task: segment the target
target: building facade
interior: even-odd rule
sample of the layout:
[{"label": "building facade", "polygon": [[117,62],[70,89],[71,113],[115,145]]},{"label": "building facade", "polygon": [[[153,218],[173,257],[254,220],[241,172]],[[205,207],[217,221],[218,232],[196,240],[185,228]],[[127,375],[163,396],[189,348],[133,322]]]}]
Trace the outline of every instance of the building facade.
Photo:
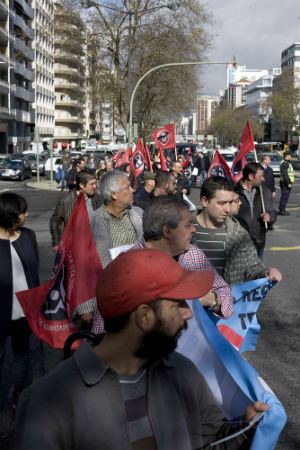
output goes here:
[{"label": "building facade", "polygon": [[81,140],[87,138],[86,123],[86,119],[85,115],[87,98],[86,93],[86,74],[85,27],[80,17],[77,13],[65,8],[59,1],[55,0],[54,5],[55,32],[54,39],[54,76],[55,98],[55,122],[54,139],[60,148],[70,144],[77,146]]},{"label": "building facade", "polygon": [[33,109],[34,97],[34,91],[33,87],[34,75],[33,65],[34,57],[34,52],[32,45],[34,38],[34,32],[32,26],[32,22],[34,18],[34,11],[31,4],[31,0],[9,0],[0,0],[0,119],[0,153],[13,153],[21,152],[29,148],[33,133],[34,123],[34,113]]},{"label": "building facade", "polygon": [[196,130],[197,134],[202,134],[206,133],[207,129],[209,126],[214,115],[216,109],[219,103],[218,97],[208,95],[204,93],[200,93],[197,97],[196,125]]},{"label": "building facade", "polygon": [[259,117],[263,122],[268,122],[269,117],[272,112],[271,108],[266,104],[266,100],[272,92],[273,85],[273,81],[275,77],[281,74],[281,68],[274,68],[268,71],[268,75],[265,75],[249,85],[246,94],[246,107],[251,110],[252,114]]},{"label": "building facade", "polygon": [[[300,42],[296,42],[290,46],[282,51],[281,56],[281,64],[282,76],[286,74],[290,75],[293,83],[294,88],[298,90],[300,89]],[[294,129],[300,126],[294,127],[290,127],[283,123],[277,122],[273,117],[272,122],[271,131],[271,138],[273,141],[290,142],[295,148],[297,145],[300,150],[299,137],[299,129]],[[276,86],[280,84],[280,76],[274,79],[274,89],[276,89]],[[299,124],[299,116],[297,120]]]},{"label": "building facade", "polygon": [[34,69],[35,71],[35,80],[33,85],[35,92],[35,102],[33,106],[35,114],[35,126],[38,130],[41,142],[53,137],[54,133],[54,118],[55,114],[54,103],[54,0],[33,0],[33,6],[35,13],[33,24],[35,35],[33,46],[35,53]]}]

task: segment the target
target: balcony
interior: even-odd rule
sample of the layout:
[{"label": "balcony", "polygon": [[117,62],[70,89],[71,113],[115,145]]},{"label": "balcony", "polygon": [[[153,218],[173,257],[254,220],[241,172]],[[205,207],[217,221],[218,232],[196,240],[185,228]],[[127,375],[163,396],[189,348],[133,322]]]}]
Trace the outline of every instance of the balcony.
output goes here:
[{"label": "balcony", "polygon": [[29,112],[18,109],[16,109],[16,120],[19,122],[30,123],[34,123],[34,113]]},{"label": "balcony", "polygon": [[5,19],[7,17],[8,13],[8,7],[1,1],[3,0],[0,0],[0,17],[1,19]]},{"label": "balcony", "polygon": [[6,107],[0,107],[0,117],[3,116],[5,116],[7,118],[15,118],[16,116],[16,110],[14,109],[10,109]]},{"label": "balcony", "polygon": [[66,100],[55,101],[55,106],[69,107],[80,108],[85,108],[85,104],[84,106],[79,100],[75,100],[65,99]]},{"label": "balcony", "polygon": [[79,87],[78,83],[73,82],[69,82],[57,80],[55,80],[54,86],[56,87],[54,88],[61,89],[80,89],[80,85]]},{"label": "balcony", "polygon": [[26,58],[32,61],[34,60],[34,50],[33,50],[25,45],[24,41],[18,38],[16,38],[15,41],[15,50],[17,50],[21,52]]},{"label": "balcony", "polygon": [[23,9],[24,13],[29,17],[27,18],[34,19],[34,10],[27,4],[25,0],[15,0],[15,2],[19,4]]},{"label": "balcony", "polygon": [[0,80],[0,93],[3,94],[8,94],[9,92],[10,87],[8,82],[3,80]]},{"label": "balcony", "polygon": [[67,116],[63,117],[55,117],[55,123],[84,123],[84,119],[78,116]]},{"label": "balcony", "polygon": [[15,68],[15,73],[19,73],[18,74],[23,76],[26,80],[30,81],[34,81],[34,74],[33,70],[26,68],[24,64],[17,62],[16,61]]},{"label": "balcony", "polygon": [[15,97],[20,98],[28,102],[34,102],[34,93],[33,91],[29,91],[26,89],[20,86],[16,85]]},{"label": "balcony", "polygon": [[8,34],[7,30],[0,25],[0,46],[5,46],[7,44],[8,40]]},{"label": "balcony", "polygon": [[14,24],[16,24],[26,35],[29,39],[33,40],[34,38],[34,32],[19,15],[16,14],[14,20]]}]

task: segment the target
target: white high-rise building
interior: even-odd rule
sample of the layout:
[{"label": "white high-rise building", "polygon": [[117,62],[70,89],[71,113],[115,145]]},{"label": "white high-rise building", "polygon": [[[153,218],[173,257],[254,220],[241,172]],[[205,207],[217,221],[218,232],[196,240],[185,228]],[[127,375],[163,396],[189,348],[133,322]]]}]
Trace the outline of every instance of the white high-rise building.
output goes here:
[{"label": "white high-rise building", "polygon": [[35,102],[33,106],[35,113],[35,127],[38,129],[41,141],[47,138],[52,138],[54,134],[54,44],[54,0],[33,0],[33,7],[35,11],[35,17],[33,23],[33,27],[35,31],[35,38],[33,43],[33,47],[35,51],[35,60],[34,64],[35,72],[35,79],[34,83],[35,95]]},{"label": "white high-rise building", "polygon": [[34,72],[32,68],[32,64],[34,60],[34,51],[32,48],[32,44],[34,37],[34,32],[32,28],[32,21],[34,17],[34,12],[32,8],[31,0],[0,0],[0,153],[13,152],[21,152],[29,148],[33,132],[34,122],[34,115],[32,107],[34,100],[34,92],[32,84],[34,80]]},{"label": "white high-rise building", "polygon": [[273,83],[274,78],[282,73],[280,68],[274,68],[268,71],[268,75],[265,75],[249,85],[246,94],[246,107],[250,109],[253,115],[260,117],[262,121],[267,122],[272,111],[271,108],[266,105],[266,100],[268,96],[272,93]]},{"label": "white high-rise building", "polygon": [[87,99],[86,72],[85,26],[78,14],[65,8],[60,1],[54,0],[55,33],[54,40],[54,62],[55,110],[55,126],[54,137],[59,147],[65,147],[70,144],[77,145],[81,140],[87,138],[86,119],[85,115]]},{"label": "white high-rise building", "polygon": [[290,73],[294,78],[295,87],[300,87],[300,42],[295,42],[295,43],[283,51],[281,55],[281,63],[282,73],[289,71]]},{"label": "white high-rise building", "polygon": [[232,108],[238,107],[242,106],[246,104],[246,93],[250,84],[254,82],[263,76],[268,75],[268,71],[259,69],[247,69],[246,66],[238,66],[235,68],[232,64],[228,64],[227,67],[226,87],[224,96],[225,100],[229,103]]},{"label": "white high-rise building", "polygon": [[204,93],[200,93],[197,97],[197,101],[196,124],[196,129],[198,134],[202,134],[206,132],[210,124],[214,114],[217,106],[219,102],[219,98],[215,96],[211,96]]}]

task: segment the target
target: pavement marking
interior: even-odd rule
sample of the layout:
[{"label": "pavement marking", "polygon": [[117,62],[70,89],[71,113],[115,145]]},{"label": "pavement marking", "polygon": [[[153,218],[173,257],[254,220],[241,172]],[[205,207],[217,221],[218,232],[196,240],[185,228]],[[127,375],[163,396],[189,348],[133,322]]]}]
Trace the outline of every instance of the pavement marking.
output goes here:
[{"label": "pavement marking", "polygon": [[292,247],[272,247],[266,250],[275,251],[287,251],[296,250],[300,250],[300,245]]},{"label": "pavement marking", "polygon": [[288,207],[285,209],[290,210],[299,210],[300,208],[300,206],[296,206],[298,207]]}]

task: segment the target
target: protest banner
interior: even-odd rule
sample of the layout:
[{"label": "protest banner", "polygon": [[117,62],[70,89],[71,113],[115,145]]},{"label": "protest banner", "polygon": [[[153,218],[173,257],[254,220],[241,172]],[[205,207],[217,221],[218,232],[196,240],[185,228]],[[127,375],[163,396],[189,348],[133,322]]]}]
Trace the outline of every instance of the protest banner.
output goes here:
[{"label": "protest banner", "polygon": [[230,168],[223,156],[220,154],[218,150],[216,150],[212,161],[207,174],[206,178],[210,178],[212,176],[220,176],[229,180],[231,180],[231,173]]},{"label": "protest banner", "polygon": [[231,175],[234,182],[237,183],[241,180],[242,176],[243,169],[247,163],[245,155],[255,149],[255,146],[252,133],[251,126],[249,120],[248,120],[241,139],[239,146],[239,150],[233,162],[231,170]]},{"label": "protest banner", "polygon": [[152,136],[154,140],[156,146],[160,149],[165,149],[172,148],[176,149],[175,132],[175,128],[174,124],[169,124],[159,129],[152,133]]},{"label": "protest banner", "polygon": [[277,282],[270,282],[269,277],[255,280],[232,286],[233,295],[235,299],[233,315],[228,319],[222,319],[211,313],[209,315],[212,321],[216,324],[217,328],[223,335],[235,348],[241,352],[252,350],[255,350],[256,343],[259,331],[260,331],[260,326],[257,320],[256,313],[261,303],[271,289]]},{"label": "protest banner", "polygon": [[[232,420],[245,414],[246,408],[252,403],[259,400],[266,403],[271,407],[264,414],[255,431],[250,448],[252,450],[273,450],[286,421],[286,414],[281,403],[266,383],[251,365],[227,340],[217,329],[203,308],[199,300],[187,300],[194,317],[188,321],[188,328],[182,335],[178,343],[177,351],[192,360],[205,378],[213,394],[228,420]],[[246,429],[248,424],[244,424]]]},{"label": "protest banner", "polygon": [[61,238],[56,257],[56,263],[53,271],[54,275],[49,281],[42,285],[26,291],[21,291],[16,294],[31,328],[35,336],[55,348],[62,348],[68,336],[77,330],[72,321],[74,309],[79,305],[95,297],[95,287],[102,268],[90,227],[84,194],[80,193],[72,213]]}]

